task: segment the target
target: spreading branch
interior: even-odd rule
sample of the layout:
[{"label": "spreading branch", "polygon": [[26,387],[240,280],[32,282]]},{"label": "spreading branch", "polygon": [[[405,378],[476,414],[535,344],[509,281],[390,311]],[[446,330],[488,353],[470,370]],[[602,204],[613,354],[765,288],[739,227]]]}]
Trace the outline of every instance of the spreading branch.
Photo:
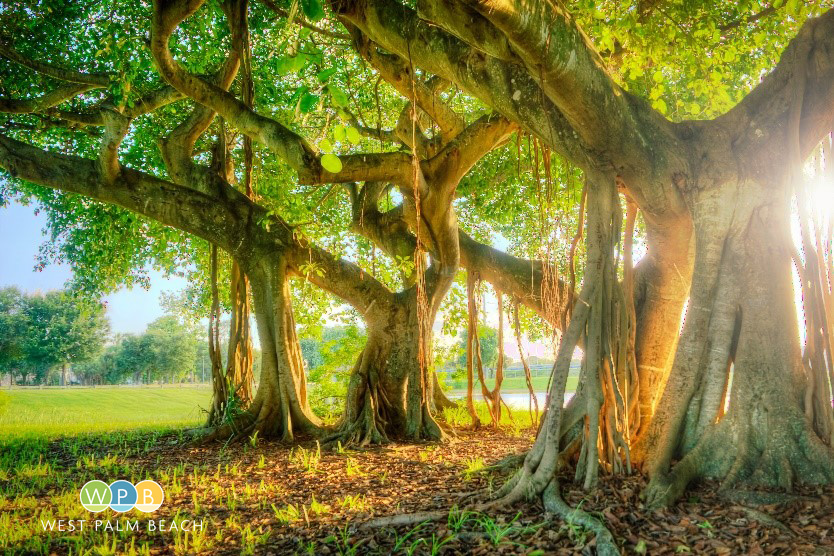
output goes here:
[{"label": "spreading branch", "polygon": [[12,99],[0,98],[0,112],[20,114],[43,112],[94,88],[93,86],[82,84],[68,84],[57,88],[50,92],[39,97],[24,99]]},{"label": "spreading branch", "polygon": [[298,173],[299,183],[310,184],[381,180],[403,183],[409,179],[410,157],[404,153],[354,154],[340,157],[344,168],[333,174],[322,167],[318,153],[306,140],[279,122],[258,114],[230,93],[198,76],[188,73],[173,58],[168,45],[172,34],[181,21],[196,11],[203,4],[202,0],[177,3],[158,0],[154,3],[154,16],[151,35],[151,51],[161,74],[167,82],[184,94],[215,111],[241,132],[266,146],[280,157]]},{"label": "spreading branch", "polygon": [[85,73],[67,69],[62,67],[34,60],[20,53],[9,45],[7,39],[0,37],[0,55],[10,60],[44,75],[63,81],[73,83],[84,84],[97,87],[107,87],[110,83],[111,79],[111,75],[106,73]]}]

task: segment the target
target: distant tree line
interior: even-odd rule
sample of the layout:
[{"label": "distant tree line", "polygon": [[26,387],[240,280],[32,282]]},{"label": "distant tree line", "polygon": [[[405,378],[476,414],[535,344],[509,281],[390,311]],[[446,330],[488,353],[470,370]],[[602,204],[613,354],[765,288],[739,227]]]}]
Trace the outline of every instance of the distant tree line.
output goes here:
[{"label": "distant tree line", "polygon": [[109,324],[105,316],[105,307],[99,302],[61,291],[27,294],[21,293],[17,288],[11,287],[0,290],[0,370],[10,375],[12,382],[27,384],[45,384],[52,380],[66,385],[70,366],[91,360],[99,355],[109,334]]},{"label": "distant tree line", "polygon": [[111,335],[105,306],[102,302],[62,291],[26,294],[13,287],[0,289],[0,374],[14,385],[154,383],[161,382],[201,381],[205,376],[201,367],[201,356],[205,359],[205,342],[198,341],[198,330],[182,323],[174,316],[166,315],[150,323],[144,333]]}]

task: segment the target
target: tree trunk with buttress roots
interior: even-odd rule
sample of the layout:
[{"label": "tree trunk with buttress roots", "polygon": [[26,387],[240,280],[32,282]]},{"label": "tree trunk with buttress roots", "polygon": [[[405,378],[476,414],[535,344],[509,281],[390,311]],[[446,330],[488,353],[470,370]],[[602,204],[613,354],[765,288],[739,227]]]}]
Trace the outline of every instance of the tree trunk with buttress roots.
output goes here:
[{"label": "tree trunk with buttress roots", "polygon": [[[330,440],[345,445],[355,444],[362,445],[382,443],[394,440],[440,440],[444,434],[432,414],[435,384],[433,380],[425,381],[419,363],[420,342],[418,334],[416,289],[411,289],[395,294],[388,302],[372,310],[374,314],[366,315],[367,341],[351,372],[348,388],[345,410],[339,430]],[[423,342],[431,342],[428,337]]]},{"label": "tree trunk with buttress roots", "polygon": [[[428,194],[421,204],[429,216],[434,211],[435,216],[419,217],[424,227],[430,227],[430,232],[420,232],[432,237],[433,265],[424,271],[421,285],[420,269],[416,271],[416,283],[402,291],[378,300],[373,308],[364,314],[368,331],[367,343],[354,366],[349,383],[345,412],[338,433],[330,440],[348,444],[356,443],[363,445],[396,439],[409,440],[440,440],[444,435],[433,414],[450,403],[441,392],[431,365],[432,328],[442,300],[453,282],[459,258],[456,216],[451,206],[438,209],[436,196]],[[406,253],[412,245],[400,221],[395,224],[398,234],[382,237],[395,231],[379,222],[386,216],[367,206],[361,220],[362,231],[393,254]],[[367,184],[360,193],[359,203],[363,194],[371,189]],[[396,247],[391,243],[394,238],[404,239]],[[424,298],[419,294],[421,286],[426,293]],[[425,254],[419,252],[416,256],[425,259]]]},{"label": "tree trunk with buttress roots", "polygon": [[834,453],[806,419],[804,406],[806,379],[801,358],[791,268],[790,207],[783,180],[775,181],[744,181],[697,193],[693,205],[697,252],[690,300],[674,366],[654,419],[645,439],[646,461],[651,480],[646,496],[653,506],[673,502],[691,481],[701,477],[721,478],[723,488],[744,485],[790,488],[795,483],[824,483],[834,481]]},{"label": "tree trunk with buttress roots", "polygon": [[[405,199],[401,205],[385,213],[378,209],[378,200],[389,185],[381,182],[367,182],[360,190],[356,185],[349,187],[353,208],[353,229],[371,240],[393,258],[406,259],[411,257],[415,264],[414,271],[403,276],[406,287],[402,292],[375,299],[376,308],[363,311],[368,329],[368,343],[355,364],[349,384],[346,409],[339,431],[331,440],[335,442],[364,444],[383,442],[390,438],[439,440],[444,434],[431,413],[450,403],[437,388],[437,378],[431,367],[432,328],[442,301],[452,284],[460,262],[459,232],[453,202],[457,184],[481,156],[505,140],[515,128],[502,118],[483,117],[479,119],[446,143],[436,157],[420,163],[414,150],[412,182],[399,188]],[[431,252],[431,266],[426,268],[427,252]]]},{"label": "tree trunk with buttress roots", "polygon": [[296,333],[289,288],[287,263],[281,251],[273,251],[259,254],[243,261],[241,266],[250,278],[262,355],[260,379],[256,394],[249,408],[213,433],[212,437],[221,438],[231,436],[239,438],[256,434],[263,438],[273,438],[285,441],[293,440],[296,434],[316,435],[320,433],[322,423],[313,413],[307,400],[307,388],[300,346]]}]

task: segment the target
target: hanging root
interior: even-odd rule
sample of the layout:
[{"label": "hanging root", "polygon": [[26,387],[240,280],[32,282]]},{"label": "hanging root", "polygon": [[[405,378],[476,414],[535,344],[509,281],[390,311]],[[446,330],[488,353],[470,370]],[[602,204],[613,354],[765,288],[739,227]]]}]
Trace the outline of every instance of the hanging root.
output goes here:
[{"label": "hanging root", "polygon": [[521,337],[521,332],[519,314],[519,303],[517,298],[513,298],[513,317],[515,336],[520,357],[525,373],[525,379],[529,394],[529,408],[531,423],[534,427],[538,425],[539,411],[538,401],[533,387],[531,371],[526,358],[524,354]]}]

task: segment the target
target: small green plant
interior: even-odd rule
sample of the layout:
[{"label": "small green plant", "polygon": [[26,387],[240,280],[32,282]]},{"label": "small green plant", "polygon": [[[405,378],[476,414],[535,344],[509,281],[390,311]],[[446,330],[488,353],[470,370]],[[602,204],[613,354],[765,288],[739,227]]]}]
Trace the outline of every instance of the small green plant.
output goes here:
[{"label": "small green plant", "polygon": [[477,512],[462,510],[455,504],[450,510],[447,520],[447,528],[454,533],[459,533],[467,522],[471,521],[477,517]]},{"label": "small green plant", "polygon": [[241,554],[250,555],[255,553],[256,547],[266,543],[271,534],[271,530],[267,529],[265,532],[262,527],[259,527],[255,533],[247,523],[241,533],[241,541],[242,547]]},{"label": "small green plant", "polygon": [[707,520],[697,524],[698,527],[705,531],[705,532],[709,538],[714,537],[714,530],[713,532],[714,526]]},{"label": "small green plant", "polygon": [[346,461],[346,472],[347,476],[363,476],[367,474],[361,469],[360,464],[353,458],[348,457]]},{"label": "small green plant", "polygon": [[425,542],[429,545],[429,549],[431,556],[437,556],[442,548],[444,546],[454,540],[454,536],[449,536],[442,538],[433,533],[432,532],[431,543]]},{"label": "small green plant", "polygon": [[316,451],[310,450],[303,447],[295,447],[290,451],[289,458],[290,463],[300,466],[308,473],[312,473],[317,472],[321,457],[321,451],[319,442],[317,440],[316,445]]},{"label": "small green plant", "polygon": [[466,461],[466,467],[464,471],[464,479],[467,481],[471,480],[472,476],[484,470],[485,468],[485,464],[482,458],[478,457],[479,458],[471,458]]},{"label": "small green plant", "polygon": [[335,544],[336,550],[340,556],[354,556],[366,539],[361,539],[357,542],[351,544],[351,534],[348,523],[338,530],[338,535],[329,535],[323,542]]},{"label": "small green plant", "polygon": [[317,501],[314,494],[312,500],[310,504],[310,510],[313,514],[317,515],[321,515],[329,513],[331,509],[329,505],[323,504]]},{"label": "small green plant", "polygon": [[355,494],[357,495],[346,495],[339,503],[342,508],[346,508],[353,511],[365,511],[369,506],[366,499],[364,495]]},{"label": "small green plant", "polygon": [[296,505],[290,504],[283,508],[277,508],[273,503],[271,506],[273,510],[275,518],[282,524],[290,524],[299,520],[301,516],[301,513]]},{"label": "small green plant", "polygon": [[[395,530],[392,531],[395,537],[394,541],[394,545],[391,552],[396,553],[406,548],[405,546],[411,537],[419,533],[429,522],[427,521],[419,524],[402,536]],[[423,539],[418,539],[416,542],[418,543]],[[411,547],[413,547],[415,543],[412,543]]]},{"label": "small green plant", "polygon": [[485,532],[489,540],[496,546],[506,542],[510,542],[509,537],[518,534],[524,534],[533,532],[540,528],[543,524],[527,526],[520,526],[516,524],[521,516],[521,512],[518,512],[511,521],[505,524],[501,524],[486,514],[482,514],[477,518],[477,522]]}]

